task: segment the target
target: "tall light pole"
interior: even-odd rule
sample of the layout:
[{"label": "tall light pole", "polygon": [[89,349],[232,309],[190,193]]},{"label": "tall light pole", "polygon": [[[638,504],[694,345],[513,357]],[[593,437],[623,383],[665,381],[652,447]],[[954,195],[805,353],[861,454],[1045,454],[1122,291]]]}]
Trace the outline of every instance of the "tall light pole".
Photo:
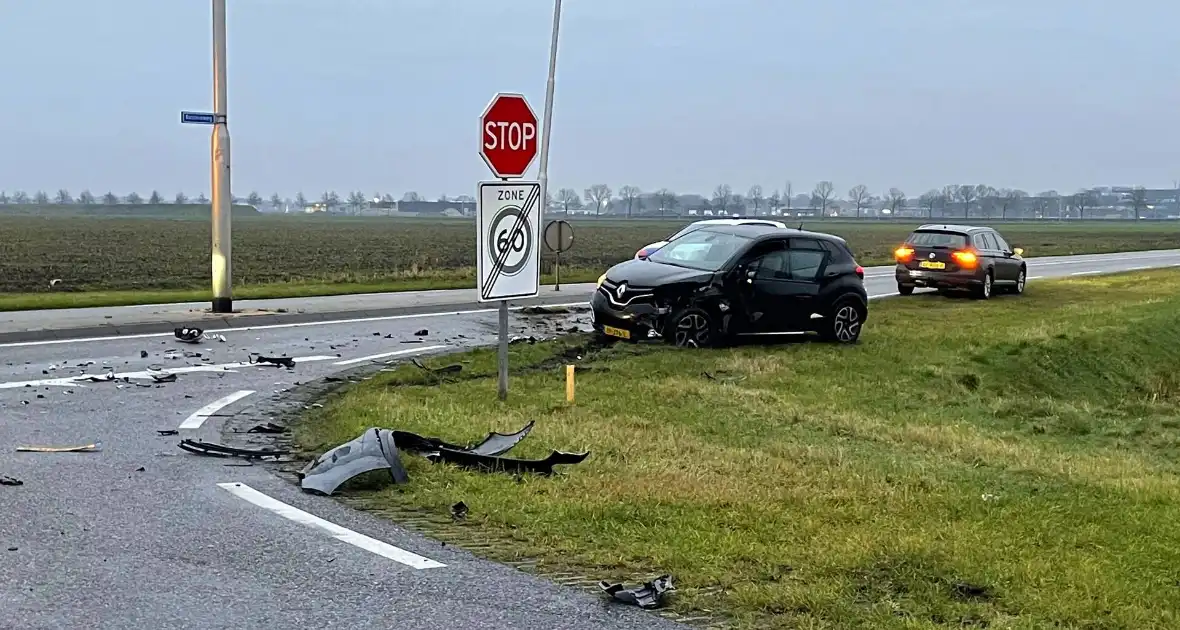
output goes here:
[{"label": "tall light pole", "polygon": [[548,175],[548,162],[555,84],[555,77],[561,8],[562,0],[555,0],[548,71],[540,145],[539,149],[540,153],[539,172],[538,177],[540,192],[541,215],[543,224],[545,213],[548,209],[548,193],[547,189]]},{"label": "tall light pole", "polygon": [[212,0],[213,32],[213,84],[215,121],[211,139],[211,206],[212,252],[211,262],[212,276],[212,313],[232,313],[231,217],[230,140],[227,122],[226,0]]}]

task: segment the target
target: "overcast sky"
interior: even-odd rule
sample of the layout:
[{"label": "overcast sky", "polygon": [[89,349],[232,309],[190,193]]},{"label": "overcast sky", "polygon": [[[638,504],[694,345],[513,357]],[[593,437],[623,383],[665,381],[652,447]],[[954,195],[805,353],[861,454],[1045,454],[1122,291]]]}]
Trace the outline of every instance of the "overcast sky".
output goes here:
[{"label": "overcast sky", "polygon": [[[894,185],[913,195],[952,182],[1070,192],[1083,185],[1138,184],[1164,188],[1180,177],[1180,2],[1134,0],[566,0],[561,33],[551,160],[551,186],[582,189],[594,183],[705,192],[724,182],[739,192],[759,183],[769,192],[792,180],[796,193],[830,178],[840,193],[861,182],[877,192]],[[468,195],[488,172],[477,154],[480,111],[497,90],[524,92],[540,115],[543,105],[552,0],[229,0],[229,120],[233,139],[233,192],[317,196],[323,190]],[[0,190],[100,192],[207,192],[209,127],[178,123],[181,109],[208,110],[211,104],[211,18],[208,0],[3,0],[0,4]]]}]

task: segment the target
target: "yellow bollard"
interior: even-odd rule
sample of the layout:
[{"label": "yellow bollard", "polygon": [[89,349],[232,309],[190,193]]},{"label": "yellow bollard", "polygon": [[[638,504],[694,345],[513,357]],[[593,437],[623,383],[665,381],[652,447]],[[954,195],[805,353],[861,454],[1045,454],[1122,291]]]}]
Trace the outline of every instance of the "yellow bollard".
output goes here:
[{"label": "yellow bollard", "polygon": [[565,390],[566,396],[566,402],[571,404],[574,402],[575,394],[575,365],[566,365],[566,386]]}]

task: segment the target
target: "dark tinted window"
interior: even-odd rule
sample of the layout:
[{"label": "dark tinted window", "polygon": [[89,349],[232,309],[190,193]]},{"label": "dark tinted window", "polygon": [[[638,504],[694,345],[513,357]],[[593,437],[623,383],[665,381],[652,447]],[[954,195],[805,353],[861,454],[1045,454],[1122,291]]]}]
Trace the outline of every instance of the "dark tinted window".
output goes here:
[{"label": "dark tinted window", "polygon": [[790,238],[790,249],[802,249],[823,250],[823,249],[818,239],[802,238]]},{"label": "dark tinted window", "polygon": [[966,247],[968,242],[965,234],[951,232],[928,230],[921,230],[911,233],[906,243],[912,245],[922,247],[957,249]]},{"label": "dark tinted window", "polygon": [[822,246],[830,255],[830,262],[838,264],[842,264],[852,262],[852,255],[842,246],[834,241],[820,241]]},{"label": "dark tinted window", "polygon": [[826,256],[825,252],[821,250],[797,249],[790,249],[790,276],[792,280],[803,281],[813,281],[817,278]]},{"label": "dark tinted window", "polygon": [[787,250],[780,249],[766,254],[757,259],[750,264],[750,269],[756,272],[755,279],[764,280],[790,280],[790,265]]}]

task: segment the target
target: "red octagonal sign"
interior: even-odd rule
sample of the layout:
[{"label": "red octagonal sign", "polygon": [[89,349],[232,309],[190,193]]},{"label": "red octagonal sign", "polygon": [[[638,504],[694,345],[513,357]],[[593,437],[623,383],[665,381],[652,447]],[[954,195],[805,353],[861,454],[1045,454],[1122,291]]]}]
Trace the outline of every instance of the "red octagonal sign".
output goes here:
[{"label": "red octagonal sign", "polygon": [[480,153],[494,175],[499,178],[518,178],[523,176],[537,155],[538,149],[537,117],[523,95],[516,93],[499,93],[491,101],[481,116],[481,139]]}]

